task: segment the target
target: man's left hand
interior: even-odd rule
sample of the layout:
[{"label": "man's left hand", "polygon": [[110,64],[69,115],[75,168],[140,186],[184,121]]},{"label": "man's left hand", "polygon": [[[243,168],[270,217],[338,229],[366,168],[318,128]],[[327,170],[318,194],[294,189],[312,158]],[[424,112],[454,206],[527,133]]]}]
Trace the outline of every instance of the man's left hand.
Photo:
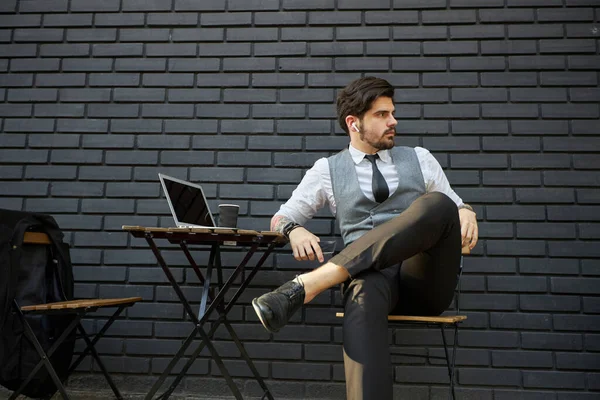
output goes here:
[{"label": "man's left hand", "polygon": [[462,240],[461,247],[468,246],[470,251],[474,248],[478,240],[478,228],[476,216],[474,212],[467,209],[459,209],[459,215],[461,230],[461,234]]}]

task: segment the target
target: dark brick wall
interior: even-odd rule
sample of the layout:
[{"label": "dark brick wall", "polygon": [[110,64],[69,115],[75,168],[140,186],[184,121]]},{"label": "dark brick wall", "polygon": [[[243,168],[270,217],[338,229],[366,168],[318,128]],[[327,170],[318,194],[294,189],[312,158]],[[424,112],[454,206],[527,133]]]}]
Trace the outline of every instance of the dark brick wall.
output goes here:
[{"label": "dark brick wall", "polygon": [[[182,321],[183,311],[143,241],[133,239],[119,229],[123,224],[168,226],[172,223],[155,174],[159,171],[204,184],[212,205],[229,201],[241,204],[241,227],[267,229],[269,220],[313,161],[341,149],[348,141],[335,121],[334,99],[337,89],[364,73],[388,78],[397,88],[398,143],[429,148],[439,160],[458,193],[477,208],[482,239],[472,255],[465,260],[463,307],[469,318],[459,337],[458,370],[461,398],[582,400],[600,397],[600,174],[599,71],[600,3],[596,0],[371,0],[1,0],[0,5],[0,207],[50,213],[61,223],[71,244],[78,297],[138,295],[145,299],[113,327],[99,348],[125,390],[143,392],[192,326]],[[279,397],[342,397],[344,388],[340,322],[333,315],[339,308],[339,292],[323,293],[279,334],[269,335],[259,326],[248,300],[313,266],[295,262],[287,251],[270,258],[231,317],[259,369]],[[447,376],[440,362],[394,355],[398,398],[444,398]],[[437,331],[410,329],[389,331],[395,352],[441,355],[441,342]],[[216,367],[204,354],[178,392],[210,396],[226,393]],[[217,346],[246,394],[258,393],[226,332],[219,330]],[[201,292],[175,248],[167,247],[164,256],[177,267],[174,274],[197,303]],[[325,238],[335,235],[334,223],[324,211],[308,227]],[[223,256],[230,269],[242,255],[231,250]],[[87,376],[71,385],[90,386]],[[98,370],[88,362],[81,371]],[[103,389],[103,380],[94,378],[93,384]]]}]

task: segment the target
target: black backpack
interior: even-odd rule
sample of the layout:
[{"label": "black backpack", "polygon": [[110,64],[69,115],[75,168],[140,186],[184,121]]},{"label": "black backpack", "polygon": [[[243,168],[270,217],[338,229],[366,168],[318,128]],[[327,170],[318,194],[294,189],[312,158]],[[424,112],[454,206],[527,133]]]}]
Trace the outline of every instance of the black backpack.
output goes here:
[{"label": "black backpack", "polygon": [[[14,303],[15,299],[19,306],[48,303],[73,299],[73,276],[68,244],[62,242],[63,234],[53,217],[47,215],[0,209],[0,384],[13,391],[17,389],[41,359],[32,344],[25,336],[22,323],[15,311]],[[45,351],[49,349],[73,319],[71,315],[24,315]],[[64,382],[72,358],[75,338],[75,329],[51,356],[50,360],[60,379]],[[23,391],[28,397],[45,397],[51,395],[57,390],[47,370],[42,366]],[[53,243],[49,246],[23,244],[24,234],[28,231],[45,232]]]}]

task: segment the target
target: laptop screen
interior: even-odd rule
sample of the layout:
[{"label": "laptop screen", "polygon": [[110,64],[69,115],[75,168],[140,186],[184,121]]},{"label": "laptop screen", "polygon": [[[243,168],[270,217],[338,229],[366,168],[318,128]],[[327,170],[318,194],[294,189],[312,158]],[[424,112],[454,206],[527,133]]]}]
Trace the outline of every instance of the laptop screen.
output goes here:
[{"label": "laptop screen", "polygon": [[177,181],[174,181],[163,175],[164,184],[174,212],[180,224],[188,224],[213,227],[214,223],[209,209],[201,189],[198,187],[190,186]]}]

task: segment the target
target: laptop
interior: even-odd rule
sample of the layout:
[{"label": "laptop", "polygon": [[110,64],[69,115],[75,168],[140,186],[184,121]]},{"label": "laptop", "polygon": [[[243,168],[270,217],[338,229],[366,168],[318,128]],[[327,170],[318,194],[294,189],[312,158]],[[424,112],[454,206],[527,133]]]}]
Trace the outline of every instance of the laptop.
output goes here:
[{"label": "laptop", "polygon": [[[158,175],[172,215],[176,225],[179,228],[216,228],[215,222],[204,193],[202,187],[199,185],[175,178],[159,173]],[[236,229],[238,228],[218,227],[224,229]]]}]

